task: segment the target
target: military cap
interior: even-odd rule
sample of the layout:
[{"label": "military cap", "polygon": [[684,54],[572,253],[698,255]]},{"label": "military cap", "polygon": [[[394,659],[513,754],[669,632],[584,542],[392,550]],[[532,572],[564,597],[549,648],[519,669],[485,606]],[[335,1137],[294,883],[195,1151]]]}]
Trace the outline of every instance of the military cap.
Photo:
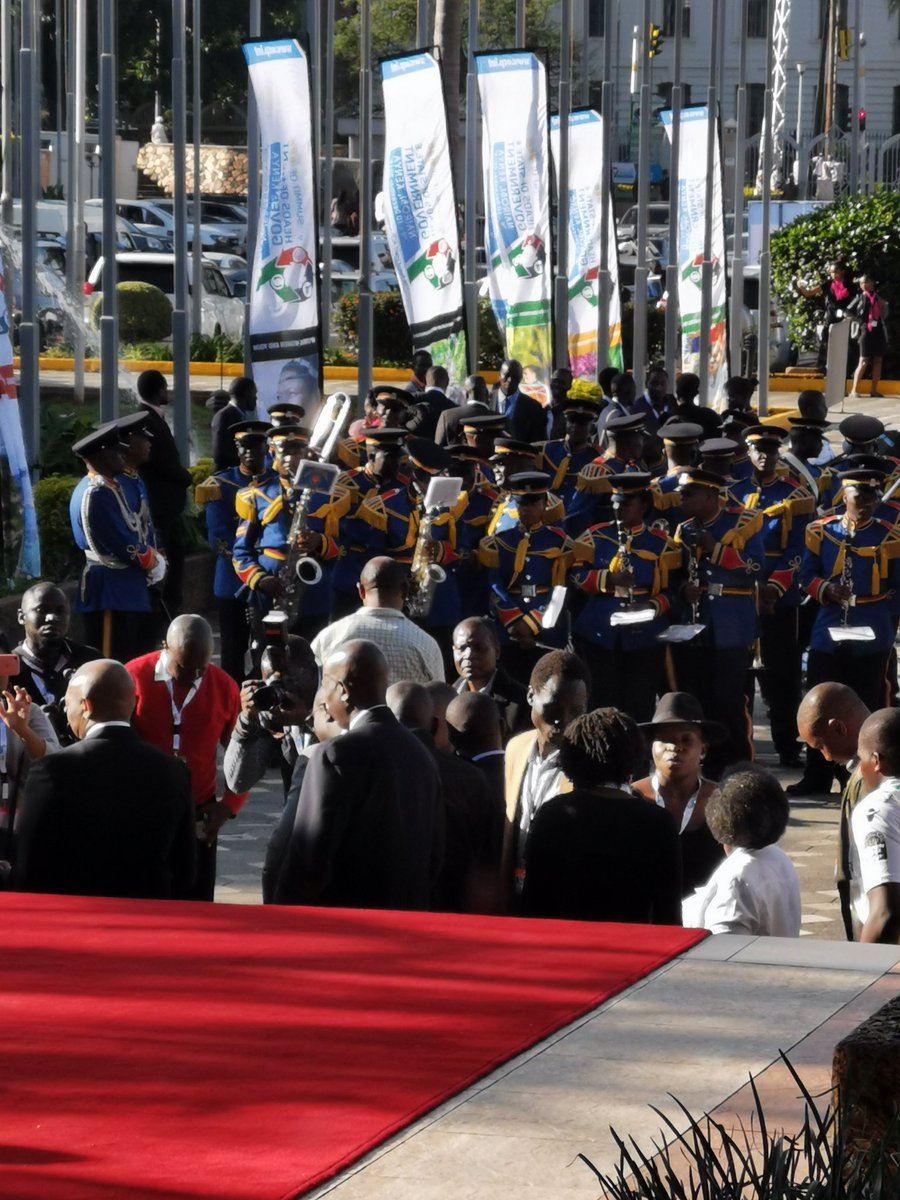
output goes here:
[{"label": "military cap", "polygon": [[617,473],[606,478],[613,494],[622,495],[630,495],[642,493],[650,488],[653,478],[650,472],[635,472]]},{"label": "military cap", "polygon": [[847,469],[843,470],[840,462],[836,469],[843,481],[849,471],[858,470],[880,472],[886,476],[890,475],[892,471],[892,463],[880,455],[856,453],[848,456],[843,460],[846,465]]},{"label": "military cap", "polygon": [[714,438],[712,439],[707,439],[700,444],[700,452],[703,457],[722,457],[734,455],[739,450],[739,444],[732,439],[724,438]]},{"label": "military cap", "polygon": [[118,422],[110,422],[102,425],[80,439],[72,445],[73,452],[80,457],[88,458],[93,454],[112,448],[120,447],[122,435]]},{"label": "military cap", "polygon": [[841,482],[844,488],[865,488],[882,490],[887,473],[883,470],[874,470],[870,468],[856,468],[841,474]]},{"label": "military cap", "polygon": [[751,425],[744,431],[744,438],[748,444],[760,446],[770,445],[776,449],[780,447],[786,438],[786,432],[775,426]]},{"label": "military cap", "polygon": [[684,470],[679,474],[677,487],[679,491],[691,486],[702,487],[719,490],[726,486],[726,480],[721,474],[699,467],[691,467]]},{"label": "military cap", "polygon": [[116,424],[121,434],[126,437],[136,433],[151,439],[153,435],[148,428],[149,415],[145,410],[117,419]]},{"label": "military cap", "polygon": [[827,419],[801,415],[799,416],[791,416],[786,419],[793,428],[802,429],[809,429],[823,432],[831,427],[831,423]]},{"label": "military cap", "polygon": [[406,446],[408,457],[415,467],[432,475],[436,475],[449,468],[452,462],[450,456],[444,448],[436,444],[433,440],[415,436],[407,437]]},{"label": "military cap", "polygon": [[576,398],[565,401],[561,407],[566,419],[575,423],[589,423],[598,419],[600,411],[599,406],[584,398]]},{"label": "military cap", "polygon": [[486,460],[484,456],[476,446],[472,446],[467,443],[454,443],[445,447],[452,460],[459,461],[485,462]]},{"label": "military cap", "polygon": [[743,409],[727,408],[721,414],[721,420],[723,427],[731,425],[738,425],[745,429],[754,426],[757,422],[758,418],[756,413]]},{"label": "military cap", "polygon": [[278,446],[283,446],[289,444],[308,444],[310,436],[309,430],[297,424],[285,424],[285,425],[270,427],[268,431],[268,440]]},{"label": "military cap", "polygon": [[551,480],[549,475],[543,472],[535,471],[513,473],[508,482],[510,494],[521,496],[533,496],[546,495],[549,490]]},{"label": "military cap", "polygon": [[844,419],[838,427],[840,432],[846,441],[852,444],[865,444],[875,441],[884,434],[885,428],[882,422],[876,418],[863,414],[855,414]]},{"label": "military cap", "polygon": [[374,386],[368,393],[369,400],[376,403],[385,402],[391,405],[407,407],[413,400],[411,394],[404,389],[393,385],[384,384]]},{"label": "military cap", "polygon": [[605,427],[608,434],[612,435],[643,432],[644,418],[642,414],[628,414],[609,418],[606,423]]},{"label": "military cap", "polygon": [[[231,433],[235,441],[250,444],[256,441],[264,440],[272,427],[265,421],[254,419],[240,422],[231,427]],[[277,427],[273,428],[288,428],[287,426]]]},{"label": "military cap", "polygon": [[408,430],[397,427],[379,427],[367,431],[365,437],[365,445],[375,450],[382,448],[400,448],[408,435]]},{"label": "military cap", "polygon": [[508,455],[520,455],[537,458],[539,453],[535,446],[528,442],[509,438],[495,439],[494,448],[494,453],[491,460],[500,459]]},{"label": "military cap", "polygon": [[678,444],[688,444],[700,441],[704,431],[702,426],[688,422],[681,422],[674,420],[670,420],[661,427],[658,432],[663,441]]},{"label": "military cap", "polygon": [[283,402],[277,402],[268,409],[271,424],[278,425],[287,423],[296,424],[306,415],[304,407],[295,403]]},{"label": "military cap", "polygon": [[462,427],[463,431],[477,433],[484,431],[489,432],[493,431],[500,432],[505,424],[505,415],[498,413],[477,414],[464,420]]}]

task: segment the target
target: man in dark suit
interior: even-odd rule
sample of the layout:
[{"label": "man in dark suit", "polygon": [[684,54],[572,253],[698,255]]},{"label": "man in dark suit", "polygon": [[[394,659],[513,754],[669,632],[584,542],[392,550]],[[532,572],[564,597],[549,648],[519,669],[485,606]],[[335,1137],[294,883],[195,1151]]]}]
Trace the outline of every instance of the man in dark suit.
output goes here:
[{"label": "man in dark suit", "polygon": [[406,426],[410,433],[434,441],[438,422],[442,414],[458,407],[445,394],[450,381],[446,368],[440,365],[435,365],[428,368],[426,375],[426,390],[416,401],[407,420]]},{"label": "man in dark suit", "polygon": [[486,778],[492,797],[505,807],[505,759],[499,711],[493,700],[483,692],[463,692],[455,697],[447,707],[446,718],[449,740],[457,755],[478,767]]},{"label": "man in dark suit", "polygon": [[168,624],[170,618],[176,614],[181,605],[184,561],[184,544],[181,520],[192,478],[181,462],[179,452],[162,410],[170,403],[166,378],[158,370],[147,370],[138,375],[137,386],[140,406],[147,414],[146,428],[152,439],[151,455],[139,470],[147,489],[153,525],[168,562],[162,597],[170,615],[163,620],[162,629]]},{"label": "man in dark suit", "polygon": [[211,421],[212,449],[215,470],[218,472],[239,466],[239,458],[233,432],[235,426],[243,423],[254,414],[257,404],[257,389],[253,379],[241,377],[233,380],[230,385],[228,403],[216,412]]},{"label": "man in dark suit", "polygon": [[18,890],[47,893],[161,899],[184,896],[194,875],[196,839],[190,777],[184,763],[143,742],[129,725],[136,698],[131,676],[120,663],[104,658],[83,665],[70,680],[65,699],[67,719],[78,742],[32,765],[20,811],[17,859],[12,880]]},{"label": "man in dark suit", "polygon": [[465,403],[448,409],[439,416],[434,436],[434,440],[441,445],[449,445],[460,441],[463,425],[469,418],[491,414],[490,395],[484,378],[479,375],[472,375],[466,378],[464,385]]},{"label": "man in dark suit", "polygon": [[500,646],[495,624],[488,617],[467,617],[457,625],[453,632],[452,641],[454,661],[459,677],[453,686],[457,694],[468,691],[487,694],[495,703],[500,713],[501,726],[506,739],[531,727],[530,709],[526,697],[526,689],[499,665]]},{"label": "man in dark suit", "polygon": [[385,703],[388,669],[384,656],[374,643],[358,640],[342,644],[325,660],[322,693],[332,718],[348,733],[312,751],[303,779],[293,831],[275,893],[275,903],[312,903],[329,906],[415,910],[430,908],[442,861],[444,829],[440,780],[431,755],[412,734],[401,725]]},{"label": "man in dark suit", "polygon": [[493,403],[496,411],[503,413],[506,419],[505,427],[509,437],[530,443],[547,440],[549,432],[548,414],[546,409],[534,398],[519,390],[523,375],[522,364],[515,359],[501,362],[498,385],[493,394]]}]

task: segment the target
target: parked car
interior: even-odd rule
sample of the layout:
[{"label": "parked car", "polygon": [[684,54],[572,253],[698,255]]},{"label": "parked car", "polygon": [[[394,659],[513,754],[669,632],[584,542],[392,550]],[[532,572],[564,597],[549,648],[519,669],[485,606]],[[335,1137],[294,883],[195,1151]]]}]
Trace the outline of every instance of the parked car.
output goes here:
[{"label": "parked car", "polygon": [[[668,239],[669,223],[669,207],[667,203],[649,203],[647,211],[647,237],[653,239],[663,238]],[[617,241],[634,241],[637,236],[638,214],[639,210],[637,205],[631,205],[617,222]]]},{"label": "parked car", "polygon": [[[140,232],[153,236],[163,236],[174,240],[174,201],[164,199],[156,200],[126,200],[116,199],[116,213],[134,224]],[[232,226],[220,223],[201,223],[199,229],[203,249],[237,254],[242,252],[246,239],[246,230],[242,235]],[[187,243],[189,249],[193,243],[193,229],[189,216]],[[92,199],[85,203],[85,209],[102,206],[102,200]]]},{"label": "parked car", "polygon": [[[201,333],[211,336],[221,333],[230,338],[239,339],[243,337],[244,315],[244,302],[232,294],[224,277],[216,265],[204,259],[201,265]],[[116,256],[119,282],[142,282],[157,287],[174,303],[175,285],[175,254],[146,254],[120,251]],[[104,258],[100,257],[95,264],[85,285],[85,295],[92,303],[101,286]],[[187,261],[189,288],[193,292],[193,264],[189,257]]]}]

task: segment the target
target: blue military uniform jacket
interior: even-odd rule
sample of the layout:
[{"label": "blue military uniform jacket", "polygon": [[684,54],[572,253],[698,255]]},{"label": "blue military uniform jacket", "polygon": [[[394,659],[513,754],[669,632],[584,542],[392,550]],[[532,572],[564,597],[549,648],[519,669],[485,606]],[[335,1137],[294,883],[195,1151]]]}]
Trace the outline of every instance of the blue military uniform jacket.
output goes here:
[{"label": "blue military uniform jacket", "polygon": [[209,545],[216,555],[214,578],[214,596],[223,599],[236,599],[245,587],[234,570],[233,551],[238,523],[236,504],[238,493],[248,487],[267,488],[278,477],[271,471],[265,471],[254,477],[239,465],[218,472],[197,486],[195,493],[196,504],[204,509]]},{"label": "blue military uniform jacket", "polygon": [[643,525],[626,533],[626,550],[635,579],[633,598],[637,604],[649,604],[657,613],[653,620],[634,625],[610,625],[611,615],[627,607],[629,597],[617,594],[609,578],[611,574],[625,569],[615,521],[598,525],[586,531],[577,541],[574,548],[576,564],[572,572],[572,582],[589,597],[574,625],[574,632],[587,641],[607,649],[646,649],[656,645],[658,635],[666,626],[671,605],[669,591],[673,581],[670,577],[680,569],[681,552],[664,527]]},{"label": "blue military uniform jacket", "polygon": [[610,476],[631,471],[647,471],[644,461],[628,462],[615,458],[608,453],[586,464],[579,472],[571,502],[566,507],[565,529],[573,537],[577,537],[588,528],[609,519],[611,515],[611,487],[609,483]]},{"label": "blue military uniform jacket", "polygon": [[120,482],[89,471],[73,491],[69,504],[70,522],[75,543],[85,554],[86,562],[75,604],[76,611],[87,612],[117,611],[128,612],[149,612],[151,607],[146,574],[156,562],[156,553],[142,525],[141,514],[132,508]]},{"label": "blue military uniform jacket", "polygon": [[798,607],[804,598],[799,583],[799,572],[804,550],[806,526],[815,514],[815,501],[808,488],[792,477],[776,475],[772,480],[761,483],[753,477],[743,500],[746,508],[760,513],[763,519],[762,535],[765,546],[765,567],[759,582],[769,584],[779,592],[776,608]]},{"label": "blue military uniform jacket", "polygon": [[503,635],[508,637],[508,628],[518,621],[523,621],[529,630],[545,644],[564,644],[567,639],[566,621],[560,620],[553,630],[543,630],[543,616],[555,585],[565,585],[574,559],[573,542],[562,529],[556,526],[540,525],[528,531],[520,524],[481,541],[478,553],[479,561],[489,571],[493,607]]},{"label": "blue military uniform jacket", "polygon": [[574,496],[579,473],[597,458],[600,452],[596,445],[590,445],[573,453],[569,451],[566,438],[545,442],[542,447],[543,459],[540,469],[546,471],[551,477],[550,490],[560,497],[567,511]]},{"label": "blue military uniform jacket", "polygon": [[[725,502],[716,517],[701,528],[713,536],[716,544],[710,555],[701,554],[699,548],[690,548],[684,544],[685,522],[676,529],[675,541],[682,549],[685,574],[691,557],[696,562],[701,592],[699,603],[699,621],[707,626],[702,636],[706,644],[722,650],[749,648],[756,638],[756,582],[765,575],[765,547],[761,533],[763,521],[761,514]],[[691,613],[685,604],[681,618],[690,622]]]},{"label": "blue military uniform jacket", "polygon": [[832,654],[839,648],[828,633],[829,628],[845,623],[851,626],[869,626],[875,631],[875,642],[859,643],[860,653],[880,651],[887,652],[893,644],[896,618],[900,601],[900,533],[894,523],[876,518],[855,532],[849,540],[850,571],[855,602],[845,610],[841,605],[823,602],[823,595],[826,585],[841,582],[848,550],[848,532],[844,516],[833,515],[810,522],[806,531],[806,548],[800,571],[800,582],[805,591],[820,604],[811,635],[810,649]]},{"label": "blue military uniform jacket", "polygon": [[[487,527],[487,534],[490,535],[514,528],[519,522],[517,497],[501,490],[496,496]],[[553,525],[561,523],[565,516],[565,508],[561,499],[551,493],[549,495],[543,518],[544,524]]]}]

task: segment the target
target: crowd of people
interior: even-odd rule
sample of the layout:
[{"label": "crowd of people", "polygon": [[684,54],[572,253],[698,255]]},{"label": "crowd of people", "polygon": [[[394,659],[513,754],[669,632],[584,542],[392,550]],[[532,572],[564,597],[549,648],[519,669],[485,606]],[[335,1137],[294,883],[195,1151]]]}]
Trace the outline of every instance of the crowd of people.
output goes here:
[{"label": "crowd of people", "polygon": [[[900,513],[890,490],[900,471],[892,437],[874,417],[845,417],[837,456],[824,437],[830,423],[819,393],[801,393],[796,411],[763,423],[751,407],[755,381],[733,377],[722,414],[698,405],[699,378],[651,368],[641,397],[629,375],[601,372],[601,397],[573,396],[570,372],[555,370],[546,407],[524,389],[521,364],[504,362],[494,392],[473,375],[455,403],[446,371],[417,354],[408,387],[376,386],[323,465],[299,404],[277,403],[261,421],[253,381],[239,378],[214,420],[215,472],[196,489],[214,553],[221,668],[213,663],[213,630],[202,616],[180,614],[183,550],[171,526],[186,504],[186,473],[164,418],[165,378],[149,370],[139,378],[140,411],[96,430],[74,446],[88,468],[71,501],[72,532],[86,559],[75,601],[89,645],[71,642],[66,594],[45,582],[23,595],[17,678],[3,680],[4,850],[10,886],[47,891],[213,899],[218,834],[266,772],[280,772],[285,805],[269,842],[262,879],[264,901],[696,924],[714,930],[798,935],[801,896],[794,866],[776,845],[788,823],[788,797],[774,777],[754,764],[751,711],[765,709],[779,763],[806,768],[794,792],[826,791],[849,769],[837,870],[848,935],[896,940],[900,927],[900,825],[894,816],[900,747],[890,705],[900,593]],[[218,751],[224,749],[225,790],[217,794]]]}]

